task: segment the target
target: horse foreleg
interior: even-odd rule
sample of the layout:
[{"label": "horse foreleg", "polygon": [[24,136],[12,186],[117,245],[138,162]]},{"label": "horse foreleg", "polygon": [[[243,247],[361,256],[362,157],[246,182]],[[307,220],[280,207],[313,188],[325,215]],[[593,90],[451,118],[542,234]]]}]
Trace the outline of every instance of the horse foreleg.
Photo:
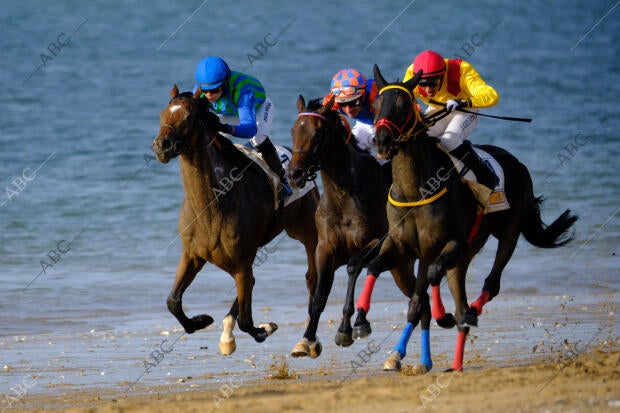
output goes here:
[{"label": "horse foreleg", "polygon": [[302,357],[309,356],[314,359],[321,354],[322,346],[316,335],[320,317],[325,308],[329,294],[333,285],[334,273],[333,252],[328,250],[323,246],[319,244],[317,251],[317,255],[318,281],[309,310],[309,319],[307,327],[302,340],[296,344],[291,353],[292,357]]},{"label": "horse foreleg", "polygon": [[206,314],[198,315],[188,319],[182,308],[182,298],[184,291],[188,288],[203,265],[205,261],[197,257],[190,257],[185,248],[181,255],[177,268],[175,281],[172,289],[167,299],[167,306],[169,310],[177,319],[189,335],[197,330],[205,328],[214,322],[213,318]]},{"label": "horse foreleg", "polygon": [[238,303],[238,299],[236,298],[229,312],[223,321],[223,329],[222,333],[220,337],[219,348],[220,353],[224,355],[231,355],[236,349],[236,342],[234,337],[233,332],[238,314],[239,308]]},{"label": "horse foreleg", "polygon": [[255,328],[252,316],[252,291],[255,280],[252,274],[251,267],[249,266],[243,271],[235,273],[234,276],[237,292],[237,296],[239,311],[237,321],[240,330],[249,334],[258,342],[263,342],[269,336],[278,329],[276,323],[267,323],[261,324]]},{"label": "horse foreleg", "polygon": [[351,318],[355,311],[354,303],[355,295],[355,286],[359,275],[363,267],[355,265],[348,265],[347,268],[348,279],[346,296],[344,305],[343,306],[341,323],[335,337],[335,342],[338,346],[349,347],[353,342],[352,333],[353,331],[351,323]]},{"label": "horse foreleg", "polygon": [[432,315],[435,319],[440,327],[447,328],[452,328],[457,324],[453,314],[446,312],[441,299],[440,288],[440,284],[444,274],[446,274],[447,270],[456,266],[461,255],[459,243],[455,241],[449,241],[440,254],[438,259],[432,264],[428,266],[428,279],[431,286],[432,298]]},{"label": "horse foreleg", "polygon": [[370,301],[375,282],[379,275],[384,271],[389,269],[393,266],[395,255],[391,249],[392,243],[389,237],[382,246],[381,253],[368,264],[367,276],[365,284],[359,299],[356,304],[358,314],[353,327],[353,338],[358,339],[366,337],[370,335],[372,331],[370,324],[367,320],[366,316],[370,308]]},{"label": "horse foreleg", "polygon": [[427,268],[426,264],[420,261],[418,275],[415,287],[415,292],[410,301],[407,316],[407,323],[399,341],[394,350],[384,364],[384,370],[400,371],[401,367],[401,361],[406,355],[406,348],[412,332],[421,320],[421,338],[420,363],[417,367],[417,372],[421,374],[428,372],[432,369],[432,361],[430,351],[430,312],[429,298],[427,293],[428,281],[426,276]]},{"label": "horse foreleg", "polygon": [[342,312],[343,316],[335,338],[335,343],[340,346],[349,347],[353,342],[351,320],[351,318],[355,311],[355,288],[358,277],[366,263],[365,258],[372,248],[375,248],[377,243],[376,240],[372,244],[368,246],[349,260],[347,267],[348,281],[345,302]]}]

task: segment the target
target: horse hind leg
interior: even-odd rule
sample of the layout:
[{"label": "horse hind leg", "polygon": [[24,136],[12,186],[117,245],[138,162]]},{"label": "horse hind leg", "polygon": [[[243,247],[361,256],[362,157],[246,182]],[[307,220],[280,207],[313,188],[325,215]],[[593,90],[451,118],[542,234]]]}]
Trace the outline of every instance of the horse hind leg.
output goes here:
[{"label": "horse hind leg", "polygon": [[240,330],[249,334],[254,338],[256,342],[262,342],[279,328],[275,323],[263,323],[255,328],[252,316],[252,291],[255,280],[252,274],[251,266],[248,266],[246,270],[241,272],[235,273],[234,277],[237,290],[237,296],[239,311],[237,321]]},{"label": "horse hind leg", "polygon": [[500,292],[500,286],[501,276],[516,247],[519,236],[518,224],[515,219],[512,225],[504,231],[498,236],[498,247],[493,266],[489,275],[484,282],[481,294],[469,307],[465,313],[460,323],[462,325],[478,327],[478,316],[482,313],[482,309],[485,304],[493,299]]},{"label": "horse hind leg", "polygon": [[219,350],[221,354],[226,355],[231,355],[236,349],[236,342],[234,337],[233,332],[238,314],[238,299],[236,298],[229,312],[223,321],[223,329],[222,333],[220,337],[219,346]]},{"label": "horse hind leg", "polygon": [[167,299],[167,306],[169,310],[178,320],[188,334],[193,334],[196,330],[203,329],[213,323],[213,318],[206,314],[198,315],[188,319],[182,307],[182,298],[184,291],[188,288],[203,265],[205,261],[196,257],[190,258],[185,250],[181,254],[177,269],[175,281],[172,289]]},{"label": "horse hind leg", "polygon": [[[460,319],[464,314],[468,308],[465,287],[465,276],[469,261],[448,271],[448,278],[449,286],[455,302],[456,308],[455,315],[457,319]],[[464,351],[466,342],[466,338],[469,332],[469,326],[459,325],[457,327],[458,331],[456,345],[454,356],[451,368],[449,371],[463,371],[463,365]]]}]

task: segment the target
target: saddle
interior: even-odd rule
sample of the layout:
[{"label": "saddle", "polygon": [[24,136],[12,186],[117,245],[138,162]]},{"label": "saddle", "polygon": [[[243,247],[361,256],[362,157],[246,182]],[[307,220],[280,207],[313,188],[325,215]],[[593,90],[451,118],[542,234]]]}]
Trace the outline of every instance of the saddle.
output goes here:
[{"label": "saddle", "polygon": [[[260,153],[251,147],[234,143],[235,147],[254,163],[267,177],[272,189],[274,205],[275,211],[281,206],[285,207],[302,197],[316,187],[314,181],[308,183],[301,189],[291,187],[292,194],[285,199],[283,203],[280,202],[278,194],[280,183],[280,178],[268,165]],[[292,153],[288,148],[274,144],[279,157],[285,170],[288,166]]]}]

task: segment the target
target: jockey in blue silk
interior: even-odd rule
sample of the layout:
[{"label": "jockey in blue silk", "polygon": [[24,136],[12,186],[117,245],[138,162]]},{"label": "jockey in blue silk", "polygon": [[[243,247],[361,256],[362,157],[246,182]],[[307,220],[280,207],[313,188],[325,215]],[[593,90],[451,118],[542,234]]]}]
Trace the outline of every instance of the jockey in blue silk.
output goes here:
[{"label": "jockey in blue silk", "polygon": [[212,107],[212,111],[218,115],[221,121],[220,132],[233,137],[250,139],[252,146],[260,152],[268,165],[280,178],[282,188],[280,192],[280,200],[292,193],[287,181],[284,169],[276,150],[269,138],[271,125],[275,114],[275,107],[270,99],[266,95],[264,87],[256,78],[240,72],[232,71],[223,59],[215,56],[207,56],[198,63],[195,73],[195,82],[194,92],[200,88],[202,92],[201,97],[208,99]]},{"label": "jockey in blue silk", "polygon": [[333,77],[330,86],[330,92],[323,100],[323,105],[327,104],[332,97],[335,96],[335,102],[332,109],[336,110],[350,118],[355,120],[355,124],[352,128],[352,133],[355,137],[360,148],[364,150],[369,151],[374,148],[372,141],[375,135],[374,120],[374,103],[378,95],[378,90],[374,79],[366,79],[357,69],[347,68],[339,71]]}]

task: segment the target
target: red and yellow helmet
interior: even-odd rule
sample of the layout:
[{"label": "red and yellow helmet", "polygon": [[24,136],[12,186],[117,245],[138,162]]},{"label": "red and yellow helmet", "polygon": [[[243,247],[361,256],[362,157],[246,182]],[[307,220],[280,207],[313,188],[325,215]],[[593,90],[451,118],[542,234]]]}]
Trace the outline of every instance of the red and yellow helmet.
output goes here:
[{"label": "red and yellow helmet", "polygon": [[364,95],[366,87],[366,78],[358,71],[351,68],[338,71],[333,77],[330,86],[331,94],[335,96],[336,102],[348,102],[359,98]]},{"label": "red and yellow helmet", "polygon": [[431,50],[427,50],[417,55],[413,63],[413,73],[416,73],[420,70],[422,70],[422,78],[435,77],[442,76],[446,71],[446,65],[443,57],[438,53]]}]

